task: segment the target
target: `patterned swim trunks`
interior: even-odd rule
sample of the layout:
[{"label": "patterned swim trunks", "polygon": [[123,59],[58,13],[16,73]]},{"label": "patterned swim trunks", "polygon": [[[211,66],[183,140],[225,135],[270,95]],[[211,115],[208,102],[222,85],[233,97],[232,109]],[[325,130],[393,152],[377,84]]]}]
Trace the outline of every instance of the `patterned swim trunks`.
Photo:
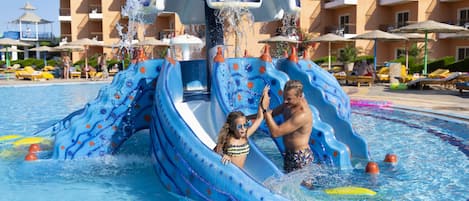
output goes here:
[{"label": "patterned swim trunks", "polygon": [[308,165],[314,161],[314,155],[309,147],[302,150],[294,151],[286,151],[284,158],[284,170],[288,173],[302,168]]}]

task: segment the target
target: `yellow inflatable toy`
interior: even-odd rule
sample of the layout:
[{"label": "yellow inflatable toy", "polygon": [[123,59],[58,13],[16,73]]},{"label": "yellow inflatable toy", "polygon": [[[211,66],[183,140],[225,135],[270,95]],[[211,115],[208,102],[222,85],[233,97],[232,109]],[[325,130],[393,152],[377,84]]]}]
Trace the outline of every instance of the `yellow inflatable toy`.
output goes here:
[{"label": "yellow inflatable toy", "polygon": [[11,134],[13,135],[8,135],[0,136],[0,143],[4,141],[7,141],[15,139],[22,137],[23,136],[19,135]]},{"label": "yellow inflatable toy", "polygon": [[43,143],[45,139],[41,137],[25,137],[23,138],[18,140],[12,143],[14,147],[18,147],[18,146],[34,144],[39,143]]},{"label": "yellow inflatable toy", "polygon": [[335,188],[327,189],[324,190],[326,194],[333,195],[367,195],[372,196],[376,195],[376,192],[370,189],[359,187],[349,186],[345,186],[347,187],[339,187]]}]

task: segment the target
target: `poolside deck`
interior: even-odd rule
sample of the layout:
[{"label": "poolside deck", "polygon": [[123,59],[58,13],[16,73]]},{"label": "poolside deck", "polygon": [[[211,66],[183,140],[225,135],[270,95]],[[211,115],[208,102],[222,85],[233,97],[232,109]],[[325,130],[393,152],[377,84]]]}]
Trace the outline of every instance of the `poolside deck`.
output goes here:
[{"label": "poolside deck", "polygon": [[348,86],[343,86],[343,88],[350,97],[352,99],[361,99],[383,101],[389,101],[398,106],[401,106],[406,109],[427,110],[432,110],[442,114],[458,116],[466,119],[469,123],[469,92],[461,94],[457,89],[450,89],[433,85],[431,89],[423,90],[391,90],[387,85],[374,85],[371,87],[362,87],[360,88]]}]

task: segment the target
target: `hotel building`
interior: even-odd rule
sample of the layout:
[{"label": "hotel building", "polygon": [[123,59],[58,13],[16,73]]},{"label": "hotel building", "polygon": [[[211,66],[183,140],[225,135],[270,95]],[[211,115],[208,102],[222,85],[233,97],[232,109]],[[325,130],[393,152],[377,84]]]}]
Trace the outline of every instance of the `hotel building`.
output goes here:
[{"label": "hotel building", "polygon": [[[469,0],[301,0],[302,9],[297,20],[293,20],[292,24],[308,32],[313,38],[327,33],[336,33],[348,37],[374,30],[389,31],[413,23],[428,20],[432,20],[469,28]],[[96,38],[104,43],[109,45],[117,43],[120,39],[116,26],[117,22],[126,25],[129,17],[121,15],[122,8],[125,4],[125,0],[60,0],[60,14],[59,18],[61,30],[61,39],[71,41],[83,38]],[[203,27],[186,26],[181,23],[177,14],[164,12],[159,14],[153,23],[139,26],[136,40],[141,40],[152,37],[161,40],[165,38],[188,33],[204,36],[197,28]],[[239,43],[239,49],[247,50],[249,56],[259,56],[262,50],[263,44],[258,43],[259,40],[265,39],[279,34],[279,28],[283,26],[282,20],[270,22],[260,22],[252,24],[244,23],[242,27],[244,34]],[[429,42],[429,58],[433,59],[445,56],[454,56],[457,61],[469,57],[469,40],[450,38],[451,34],[445,33],[432,34],[428,36],[435,40]],[[377,59],[379,64],[394,59],[404,52],[405,42],[391,42],[377,41],[378,45]],[[327,43],[312,44],[310,51],[311,58],[314,59],[326,56],[328,51]],[[353,43],[361,50],[361,55],[373,55],[374,40],[358,40]],[[234,49],[235,39],[233,33],[226,36],[227,51],[225,53],[227,57],[235,57]],[[111,53],[112,48],[106,47],[91,47],[89,55],[104,52]],[[332,43],[333,54],[337,54],[344,44]],[[79,53],[74,53],[73,57],[75,61],[84,55]],[[419,42],[418,46],[423,46],[423,42]]]}]

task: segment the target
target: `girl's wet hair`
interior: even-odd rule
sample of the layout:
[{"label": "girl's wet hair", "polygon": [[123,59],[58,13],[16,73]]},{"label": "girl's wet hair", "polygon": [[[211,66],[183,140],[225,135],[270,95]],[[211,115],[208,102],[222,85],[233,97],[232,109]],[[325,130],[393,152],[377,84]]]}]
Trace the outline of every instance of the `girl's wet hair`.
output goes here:
[{"label": "girl's wet hair", "polygon": [[245,115],[243,112],[239,111],[233,111],[228,114],[226,121],[220,131],[218,135],[217,142],[216,150],[215,151],[220,154],[223,154],[224,148],[227,142],[229,135],[234,133],[234,124],[235,120],[241,117],[245,117]]}]

